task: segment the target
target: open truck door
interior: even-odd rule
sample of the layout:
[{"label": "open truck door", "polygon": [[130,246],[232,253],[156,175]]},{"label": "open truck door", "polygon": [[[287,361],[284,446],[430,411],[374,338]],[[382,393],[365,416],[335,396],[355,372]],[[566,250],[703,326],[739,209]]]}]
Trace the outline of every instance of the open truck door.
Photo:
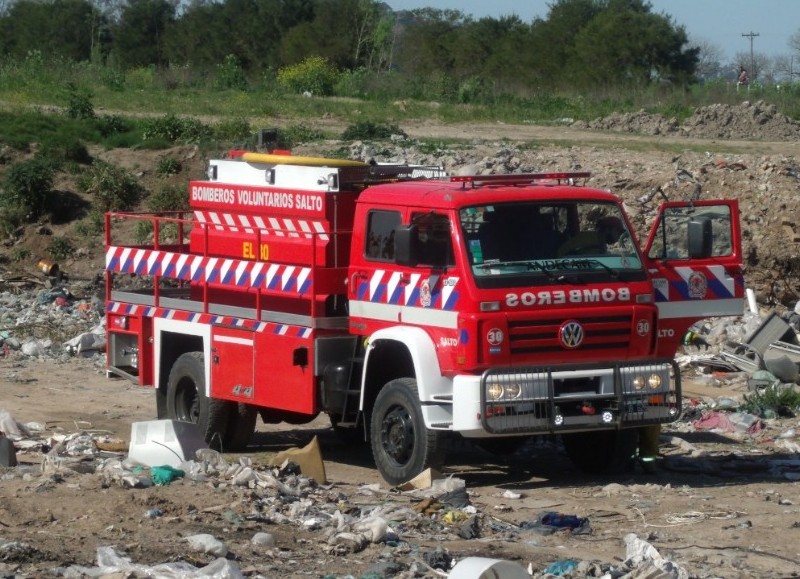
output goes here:
[{"label": "open truck door", "polygon": [[744,307],[744,285],[742,271],[742,254],[738,204],[737,200],[710,200],[689,202],[667,202],[662,205],[657,218],[649,235],[645,250],[649,270],[653,280],[655,302],[659,312],[657,356],[673,357],[689,327],[698,320],[710,317],[742,314]]}]

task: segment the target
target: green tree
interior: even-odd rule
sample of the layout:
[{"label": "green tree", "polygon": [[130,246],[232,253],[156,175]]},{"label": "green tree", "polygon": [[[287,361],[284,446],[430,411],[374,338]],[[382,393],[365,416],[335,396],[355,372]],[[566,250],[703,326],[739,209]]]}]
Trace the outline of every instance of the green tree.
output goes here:
[{"label": "green tree", "polygon": [[395,56],[395,65],[405,77],[424,77],[435,74],[452,74],[455,65],[454,50],[458,45],[458,40],[461,27],[470,19],[459,10],[443,10],[431,8],[422,8],[408,12],[399,23],[403,28],[403,35],[398,41]]},{"label": "green tree", "polygon": [[532,23],[530,43],[526,51],[520,52],[521,60],[526,63],[531,75],[544,86],[552,87],[564,77],[565,67],[575,51],[575,38],[592,20],[603,9],[597,0],[557,0],[550,8],[546,19],[537,19]]},{"label": "green tree", "polygon": [[577,85],[604,86],[643,86],[656,81],[668,81],[681,87],[693,82],[698,60],[699,48],[688,48],[688,38],[683,26],[675,26],[668,16],[650,13],[650,4],[639,0],[608,0],[602,4],[603,8],[575,37],[575,50],[567,65],[570,80]]},{"label": "green tree", "polygon": [[112,28],[113,40],[113,51],[120,64],[125,67],[137,67],[150,65],[163,66],[168,64],[166,45],[166,31],[175,19],[175,6],[166,0],[127,0],[126,4],[122,6],[119,19]]},{"label": "green tree", "polygon": [[225,4],[209,2],[196,2],[191,4],[181,16],[172,23],[167,32],[165,47],[170,62],[177,65],[190,65],[199,71],[211,71],[216,64],[223,62],[225,55],[230,53],[224,29],[224,19]]},{"label": "green tree", "polygon": [[93,44],[97,40],[98,28],[104,19],[97,9],[87,0],[54,0],[50,2],[41,2],[29,0],[22,0],[12,4],[6,14],[0,18],[0,53],[21,58],[30,52],[39,51],[46,57],[61,57],[75,61],[90,60]]},{"label": "green tree", "polygon": [[340,69],[352,69],[365,64],[369,52],[368,47],[374,37],[374,29],[379,21],[379,8],[375,0],[326,0],[315,3],[313,20],[299,23],[284,34],[281,51],[283,63],[294,64],[312,56],[321,56]]}]

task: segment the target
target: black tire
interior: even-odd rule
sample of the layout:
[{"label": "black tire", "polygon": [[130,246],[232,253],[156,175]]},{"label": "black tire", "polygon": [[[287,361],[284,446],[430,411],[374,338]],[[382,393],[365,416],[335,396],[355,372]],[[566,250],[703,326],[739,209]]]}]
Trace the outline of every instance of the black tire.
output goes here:
[{"label": "black tire", "polygon": [[599,474],[620,473],[628,470],[634,465],[634,457],[638,443],[638,429],[623,429],[563,434],[561,438],[567,454],[573,463],[582,471],[588,474]]},{"label": "black tire", "polygon": [[422,414],[416,382],[413,378],[401,378],[390,381],[379,392],[372,410],[370,436],[373,456],[378,470],[386,481],[392,485],[398,485],[411,479],[428,468],[437,468],[443,463],[444,453],[444,438],[440,432],[426,428]]},{"label": "black tire", "polygon": [[241,451],[245,449],[249,443],[255,430],[256,423],[258,416],[258,411],[253,407],[247,404],[241,403],[229,402],[230,408],[230,412],[228,424],[224,440],[227,444],[227,450],[232,451]]},{"label": "black tire", "polygon": [[205,440],[211,448],[218,450],[226,450],[226,437],[231,414],[231,402],[212,399],[205,395],[204,355],[200,352],[183,353],[175,362],[169,374],[167,390],[167,415],[170,419],[197,424]]}]

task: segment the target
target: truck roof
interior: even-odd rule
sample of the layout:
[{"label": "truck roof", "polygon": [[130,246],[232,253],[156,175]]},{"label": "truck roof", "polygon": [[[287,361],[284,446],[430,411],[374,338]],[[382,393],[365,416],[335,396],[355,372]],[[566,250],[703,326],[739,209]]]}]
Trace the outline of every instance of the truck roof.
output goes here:
[{"label": "truck roof", "polygon": [[420,205],[428,208],[451,209],[467,206],[523,200],[532,201],[575,200],[579,199],[609,202],[619,202],[619,197],[607,191],[589,187],[563,184],[550,184],[540,183],[520,185],[498,184],[479,184],[474,187],[472,183],[455,182],[444,180],[420,180],[372,185],[368,187],[359,195],[358,202],[385,205],[395,205],[399,206]]}]

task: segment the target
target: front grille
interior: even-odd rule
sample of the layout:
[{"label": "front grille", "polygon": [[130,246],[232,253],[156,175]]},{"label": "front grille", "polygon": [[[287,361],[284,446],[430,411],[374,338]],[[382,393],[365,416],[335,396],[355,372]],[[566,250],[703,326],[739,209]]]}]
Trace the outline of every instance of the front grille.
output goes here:
[{"label": "front grille", "polygon": [[[509,329],[510,351],[512,355],[553,352],[563,352],[564,348],[559,341],[559,330],[564,322],[564,318],[525,320],[516,321],[510,319],[508,325]],[[576,318],[583,327],[585,337],[581,346],[581,351],[595,351],[624,350],[628,348],[631,342],[631,315],[620,315]]]},{"label": "front grille", "polygon": [[610,366],[597,367],[492,369],[485,372],[481,379],[481,410],[483,427],[491,433],[535,433],[603,428],[669,422],[677,419],[680,412],[680,375],[672,360],[622,363]]}]

